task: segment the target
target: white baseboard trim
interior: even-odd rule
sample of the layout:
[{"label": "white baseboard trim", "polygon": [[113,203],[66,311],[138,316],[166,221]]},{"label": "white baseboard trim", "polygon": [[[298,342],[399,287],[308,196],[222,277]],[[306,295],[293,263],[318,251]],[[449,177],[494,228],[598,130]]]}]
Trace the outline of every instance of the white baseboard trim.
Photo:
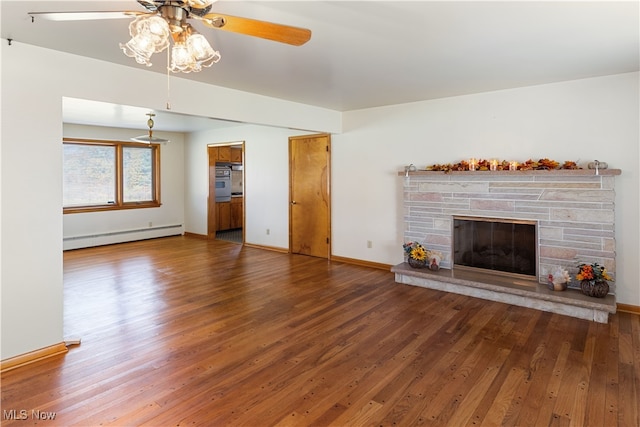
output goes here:
[{"label": "white baseboard trim", "polygon": [[116,231],[77,236],[68,236],[63,238],[63,250],[68,250],[113,244],[163,237],[167,237],[177,235],[182,235],[184,231],[182,223],[176,225],[158,226],[154,227]]}]

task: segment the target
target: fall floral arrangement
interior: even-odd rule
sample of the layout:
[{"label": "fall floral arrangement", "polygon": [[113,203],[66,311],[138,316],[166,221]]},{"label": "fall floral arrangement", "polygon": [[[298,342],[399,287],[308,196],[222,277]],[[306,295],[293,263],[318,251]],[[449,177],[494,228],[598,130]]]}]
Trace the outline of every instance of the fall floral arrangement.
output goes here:
[{"label": "fall floral arrangement", "polygon": [[403,244],[403,248],[405,252],[408,256],[408,258],[414,259],[420,261],[427,261],[427,251],[425,247],[421,244],[417,242],[408,242]]},{"label": "fall floral arrangement", "polygon": [[598,282],[605,281],[613,281],[612,277],[608,273],[605,267],[601,266],[597,263],[593,263],[589,264],[582,263],[578,265],[578,272],[576,275],[576,279],[579,281],[594,281]]},{"label": "fall floral arrangement", "polygon": [[427,267],[433,270],[437,270],[443,257],[441,252],[427,249],[421,244],[417,242],[408,242],[403,244],[403,248],[407,256],[409,264],[414,267]]},{"label": "fall floral arrangement", "polygon": [[[476,161],[475,166],[475,170],[482,171],[488,171],[492,169],[492,163],[493,161],[495,170],[511,170],[515,167],[516,170],[543,170],[566,169],[573,170],[580,169],[575,161],[566,161],[561,164],[557,161],[545,158],[535,161],[531,159],[521,163],[504,160],[500,161],[496,160],[489,160],[481,159]],[[464,160],[454,164],[435,164],[425,168],[429,171],[442,171],[446,172],[455,171],[470,171],[469,161]]]}]

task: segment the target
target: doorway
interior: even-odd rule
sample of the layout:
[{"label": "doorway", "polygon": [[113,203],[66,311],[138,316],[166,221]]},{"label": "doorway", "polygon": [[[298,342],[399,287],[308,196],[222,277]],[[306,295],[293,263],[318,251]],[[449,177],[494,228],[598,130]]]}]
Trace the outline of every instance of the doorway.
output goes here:
[{"label": "doorway", "polygon": [[331,248],[330,233],[330,135],[325,134],[294,137],[289,137],[290,203],[289,213],[290,235],[290,253],[307,255],[330,259]]},{"label": "doorway", "polygon": [[244,141],[210,145],[208,146],[209,182],[207,223],[207,238],[212,239],[223,240],[241,244],[244,243],[244,224],[245,220],[244,209]]}]

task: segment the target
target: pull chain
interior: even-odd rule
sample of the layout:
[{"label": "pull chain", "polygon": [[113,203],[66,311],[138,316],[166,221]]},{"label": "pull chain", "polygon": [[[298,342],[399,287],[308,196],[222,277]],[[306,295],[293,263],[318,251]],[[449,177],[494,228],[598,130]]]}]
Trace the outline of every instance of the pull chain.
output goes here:
[{"label": "pull chain", "polygon": [[171,110],[170,96],[170,50],[171,49],[167,48],[167,95],[166,108],[167,110]]}]

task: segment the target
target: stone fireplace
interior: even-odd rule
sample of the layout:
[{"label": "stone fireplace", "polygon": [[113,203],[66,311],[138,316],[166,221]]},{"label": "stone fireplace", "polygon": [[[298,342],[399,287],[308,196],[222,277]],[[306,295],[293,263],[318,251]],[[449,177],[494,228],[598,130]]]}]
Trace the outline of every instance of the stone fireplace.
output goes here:
[{"label": "stone fireplace", "polygon": [[[587,298],[575,289],[562,292],[546,291],[547,275],[559,266],[567,270],[574,276],[578,262],[596,262],[605,266],[615,278],[615,237],[614,180],[621,170],[601,169],[597,173],[593,170],[477,171],[443,172],[419,171],[399,174],[404,181],[403,209],[405,226],[404,241],[419,241],[428,248],[443,253],[442,270],[436,273],[409,269],[403,264],[394,267],[396,281],[423,286],[416,277],[432,282],[427,287],[451,288],[452,281],[461,281],[491,286],[493,296],[481,295],[477,296],[605,322],[609,312],[615,312],[615,282],[611,282],[611,294],[604,299]],[[535,255],[525,254],[526,249],[511,247],[506,243],[500,248],[484,249],[483,262],[495,261],[500,255],[515,257],[514,251],[521,251],[533,265],[523,275],[518,271],[513,278],[496,277],[496,271],[485,274],[466,271],[464,251],[468,260],[473,247],[473,233],[488,235],[483,225],[456,238],[460,247],[455,247],[454,230],[469,218],[492,224],[496,235],[505,234],[501,228],[514,229],[513,223],[534,225],[533,240]],[[588,306],[587,312],[573,313],[577,310],[572,306],[568,310],[544,307],[530,295],[520,295],[526,286],[548,300],[578,299]],[[527,261],[518,258],[515,266],[505,267],[511,270],[520,270]],[[603,311],[596,314],[591,313],[593,304],[604,304]],[[508,295],[512,295],[515,289],[519,302],[510,301]],[[521,236],[520,229],[514,235]],[[448,284],[440,286],[437,282]]]}]

